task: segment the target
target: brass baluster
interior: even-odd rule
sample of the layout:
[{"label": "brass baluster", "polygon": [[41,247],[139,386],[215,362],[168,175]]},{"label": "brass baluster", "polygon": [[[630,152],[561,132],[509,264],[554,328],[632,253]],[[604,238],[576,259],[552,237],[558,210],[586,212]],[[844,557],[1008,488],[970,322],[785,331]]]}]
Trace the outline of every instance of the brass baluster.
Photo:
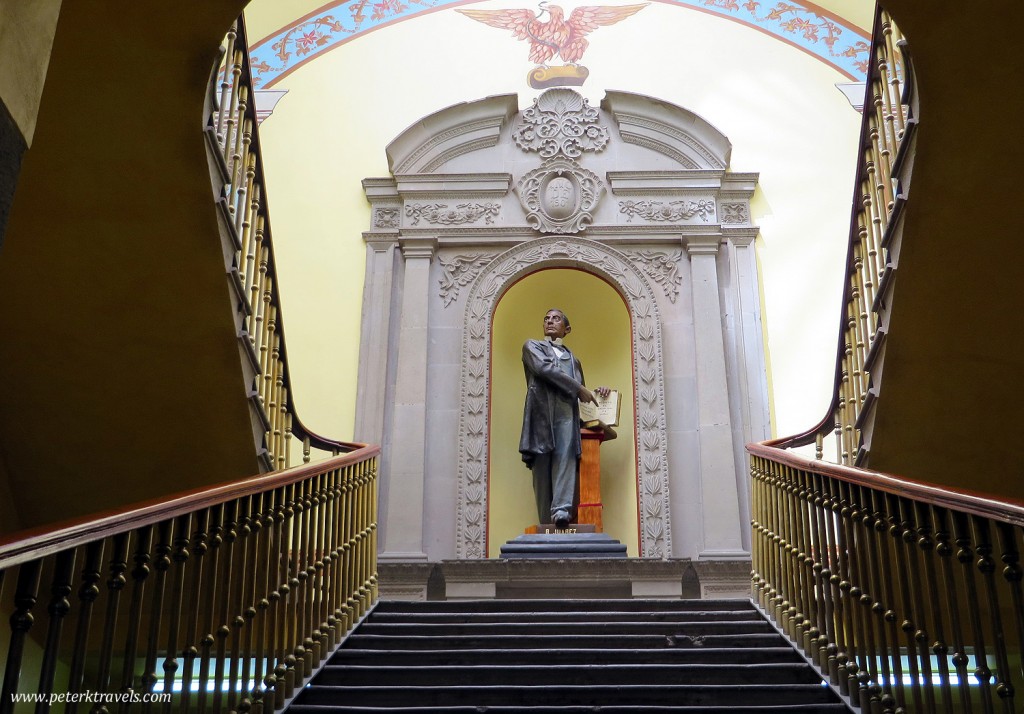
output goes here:
[{"label": "brass baluster", "polygon": [[225,684],[231,685],[225,682],[227,650],[227,640],[231,632],[230,623],[230,610],[231,596],[238,573],[235,556],[238,524],[239,504],[236,499],[224,504],[222,539],[218,561],[218,581],[221,592],[216,601],[219,605],[216,621],[215,640],[215,676],[212,704],[214,714],[222,712]]},{"label": "brass baluster", "polygon": [[366,469],[368,474],[369,486],[370,541],[368,549],[371,566],[371,593],[375,603],[379,596],[379,581],[377,563],[378,541],[377,517],[378,511],[378,461],[375,457],[366,463]]},{"label": "brass baluster", "polygon": [[239,613],[234,620],[241,631],[235,640],[241,640],[241,670],[240,677],[242,696],[238,706],[238,711],[251,711],[253,704],[253,692],[252,668],[255,657],[254,646],[257,593],[258,560],[262,524],[263,494],[257,493],[248,497],[249,514],[243,523],[245,563],[239,605]]},{"label": "brass baluster", "polygon": [[[907,666],[911,676],[910,689],[915,711],[923,711],[923,695],[921,681],[921,667],[928,669],[927,654],[922,660],[918,659],[918,631],[923,624],[914,604],[919,599],[912,589],[920,581],[914,544],[915,539],[910,523],[906,519],[901,499],[887,493],[884,497],[888,518],[892,561],[887,569],[890,588],[899,589],[899,599],[894,593],[890,601],[893,606],[899,605],[900,610],[895,619],[899,621],[898,627],[903,634],[906,644]],[[898,639],[894,638],[893,660],[899,664],[902,658]],[[897,691],[906,690],[905,679],[900,675],[900,687]],[[931,691],[930,677],[926,688]],[[931,706],[927,711],[934,711],[934,701]]]},{"label": "brass baluster", "polygon": [[300,675],[297,684],[313,673],[313,640],[311,626],[311,619],[313,608],[313,584],[310,573],[315,571],[312,565],[315,556],[312,552],[314,545],[312,536],[313,522],[312,481],[308,478],[302,481],[301,545],[301,558],[297,573],[300,581],[299,592],[301,647],[296,648],[297,665],[301,663]]},{"label": "brass baluster", "polygon": [[[274,710],[283,708],[286,698],[286,691],[288,667],[286,662],[287,650],[287,627],[289,591],[288,578],[291,518],[290,485],[279,490],[278,501],[275,511],[276,535],[276,556],[274,564],[275,591],[271,593],[271,601],[274,606],[274,616],[273,621],[274,643],[273,649],[275,664],[273,672],[274,702]],[[268,680],[272,676],[268,672]]]},{"label": "brass baluster", "polygon": [[[207,555],[209,551],[209,539],[210,509],[201,509],[195,514],[196,526],[192,533],[191,542],[191,550],[190,581],[188,586],[189,600],[187,607],[187,619],[184,632],[185,640],[181,654],[183,661],[183,669],[180,704],[180,714],[186,714],[190,709],[192,693],[192,683],[195,676],[194,670],[200,653],[199,647],[201,636],[199,629],[199,615],[202,592],[208,581],[204,582],[204,570],[207,566]],[[205,699],[204,682],[200,678],[199,700]]]},{"label": "brass baluster", "polygon": [[[1017,544],[1016,527],[1006,523],[997,522],[996,527],[998,535],[1001,553],[1000,558],[1004,565],[1002,575],[1008,584],[1017,632],[1017,648],[1018,658],[1024,651],[1024,593],[1022,593],[1022,570],[1020,564],[1020,551]],[[1024,674],[1020,666],[1015,673]]]},{"label": "brass baluster", "polygon": [[822,632],[817,625],[817,601],[814,595],[815,589],[813,543],[811,536],[808,515],[810,493],[807,488],[807,480],[804,472],[793,469],[793,475],[797,492],[794,503],[796,507],[797,561],[799,569],[800,605],[800,614],[802,618],[799,642],[804,650],[817,664],[821,664],[816,657],[817,641]]},{"label": "brass baluster", "polygon": [[25,641],[34,621],[32,611],[37,601],[41,575],[42,560],[33,560],[20,565],[14,598],[15,609],[9,620],[11,631],[2,687],[0,691],[0,714],[8,714],[14,711],[14,694],[18,692],[23,662]]},{"label": "brass baluster", "polygon": [[989,666],[984,628],[978,606],[979,601],[974,573],[974,554],[972,550],[972,542],[967,516],[962,513],[951,511],[954,535],[957,548],[956,558],[961,565],[964,580],[969,623],[971,627],[970,639],[973,644],[976,666],[974,675],[978,682],[981,699],[982,710],[987,713],[994,712],[990,682],[993,675]]},{"label": "brass baluster", "polygon": [[860,704],[859,675],[864,664],[864,635],[860,624],[859,589],[855,585],[856,581],[855,568],[852,559],[855,546],[850,504],[847,494],[847,486],[840,481],[829,478],[835,523],[839,577],[838,586],[840,594],[837,598],[837,612],[841,613],[839,630],[844,641],[838,658],[841,676],[845,667],[845,678],[841,678],[839,690],[848,695],[855,704]]},{"label": "brass baluster", "polygon": [[[53,690],[63,625],[65,618],[72,608],[68,596],[72,591],[72,580],[75,561],[75,549],[69,549],[56,554],[51,583],[51,598],[47,608],[49,624],[45,641],[37,691],[41,696],[48,696]],[[50,710],[50,702],[38,701],[35,712],[42,714]]]},{"label": "brass baluster", "polygon": [[287,605],[284,623],[287,635],[283,640],[283,653],[286,669],[283,693],[286,699],[293,696],[297,682],[301,677],[296,649],[301,649],[301,638],[298,615],[298,600],[301,594],[298,590],[299,580],[296,574],[299,563],[299,552],[301,541],[299,533],[301,503],[300,484],[292,484],[289,488],[288,516],[287,521],[288,545],[287,570],[285,584],[281,590],[287,594]]},{"label": "brass baluster", "polygon": [[951,661],[957,672],[958,679],[957,686],[961,701],[961,711],[971,714],[973,710],[969,687],[967,666],[969,661],[966,651],[958,598],[958,580],[955,576],[952,564],[952,556],[959,553],[955,551],[951,542],[952,528],[949,522],[950,513],[944,509],[932,508],[933,525],[937,544],[936,551],[940,558],[942,573],[942,582],[946,583],[942,589],[946,597],[946,608],[949,613],[954,652]]},{"label": "brass baluster", "polygon": [[893,599],[892,593],[891,572],[888,550],[888,539],[883,537],[887,530],[887,520],[885,512],[880,506],[883,495],[871,489],[866,489],[866,501],[870,502],[871,513],[869,526],[872,530],[868,537],[874,546],[869,552],[871,584],[876,598],[871,610],[878,617],[879,639],[881,647],[878,653],[882,672],[883,695],[881,701],[883,713],[894,712],[896,707],[905,707],[903,695],[902,668],[898,655],[899,645],[895,613],[891,606]]},{"label": "brass baluster", "polygon": [[[190,543],[191,513],[176,518],[170,562],[173,566],[170,589],[169,618],[167,632],[167,644],[163,665],[163,692],[171,694],[174,690],[174,684],[179,665],[177,658],[179,632],[181,625],[181,605],[184,598],[184,580],[185,572],[190,555],[188,548]],[[172,702],[169,698],[165,703],[164,711],[168,714],[172,711]]]},{"label": "brass baluster", "polygon": [[[153,533],[153,526],[144,526],[137,531],[136,542],[133,558],[134,566],[131,573],[133,583],[131,600],[129,608],[129,618],[122,667],[121,692],[126,694],[136,691],[135,670],[137,665],[138,643],[143,617],[142,613],[145,595],[146,583],[151,572],[150,564]],[[127,712],[130,706],[130,702],[123,700],[119,707],[119,712]]]},{"label": "brass baluster", "polygon": [[355,561],[354,544],[355,484],[354,468],[348,465],[345,469],[345,488],[344,505],[345,513],[343,557],[344,575],[344,613],[345,633],[352,629],[355,622],[354,576],[354,565]]},{"label": "brass baluster", "polygon": [[[1002,615],[995,577],[995,562],[992,556],[993,547],[990,537],[988,521],[978,516],[970,516],[970,532],[976,548],[977,557],[976,566],[981,574],[989,612],[988,621],[992,627],[993,643],[995,651],[996,670],[994,677],[996,683],[995,692],[1002,702],[1005,714],[1014,714],[1014,688],[1002,621]],[[983,603],[977,602],[979,608]]]},{"label": "brass baluster", "polygon": [[313,503],[315,521],[314,528],[314,538],[313,571],[310,576],[314,583],[313,591],[315,596],[311,610],[311,624],[313,644],[313,658],[314,666],[318,665],[326,657],[329,647],[325,608],[326,602],[324,582],[325,561],[325,517],[327,509],[326,474],[321,473],[313,477],[314,488]]},{"label": "brass baluster", "polygon": [[[109,576],[107,582],[107,606],[104,626],[102,632],[102,641],[96,677],[96,691],[107,692],[110,686],[111,670],[115,631],[119,623],[118,614],[121,594],[127,582],[126,574],[128,570],[128,555],[130,543],[130,532],[123,532],[112,537],[112,554],[109,566]],[[104,704],[98,702],[90,711],[94,714],[105,714],[108,710]]]},{"label": "brass baluster", "polygon": [[270,601],[273,545],[275,535],[274,518],[274,506],[277,489],[263,494],[263,504],[258,514],[257,561],[260,565],[254,579],[254,591],[255,619],[251,625],[255,633],[254,656],[255,667],[253,675],[251,694],[254,714],[263,714],[266,692],[265,673],[270,671],[267,652]]},{"label": "brass baluster", "polygon": [[817,651],[818,664],[828,673],[829,681],[838,686],[836,631],[834,619],[834,597],[835,593],[832,581],[833,570],[832,555],[832,540],[825,521],[831,512],[828,496],[823,487],[823,476],[816,474],[809,474],[812,486],[814,525],[817,547],[817,555],[814,570],[820,600],[818,625],[820,633]]},{"label": "brass baluster", "polygon": [[[149,618],[149,627],[147,639],[148,644],[142,681],[144,692],[153,693],[158,677],[156,673],[157,650],[161,628],[167,572],[171,566],[173,520],[165,520],[157,525],[157,536],[154,553],[153,567],[156,573],[153,588],[152,606]],[[152,708],[152,701],[143,702],[143,710],[149,712]]]},{"label": "brass baluster", "polygon": [[236,89],[241,71],[241,63],[234,61],[241,57],[234,52],[234,44],[236,37],[236,28],[233,24],[226,37],[225,67],[223,72],[216,130],[218,141],[222,154],[227,158],[227,146],[232,124],[234,93]]},{"label": "brass baluster", "polygon": [[[914,503],[905,499],[897,499],[899,523],[899,537],[903,540],[905,557],[909,565],[909,573],[904,570],[904,577],[898,580],[903,597],[903,607],[910,617],[903,625],[908,637],[908,658],[914,683],[915,706],[922,711],[935,712],[936,708],[929,645],[929,637],[926,614],[928,609],[927,600],[933,597],[934,590],[919,591],[920,584],[924,582],[919,553],[920,532],[915,521]],[[923,702],[918,699],[923,695]]]},{"label": "brass baluster", "polygon": [[[84,682],[86,660],[89,654],[89,639],[93,606],[100,593],[98,584],[102,576],[101,566],[105,542],[100,540],[87,544],[85,548],[85,561],[81,574],[82,580],[77,593],[80,605],[77,609],[78,619],[69,676],[69,693],[77,693],[82,691]],[[73,713],[77,710],[77,702],[71,700],[64,711]]]},{"label": "brass baluster", "polygon": [[[880,671],[880,664],[884,647],[884,627],[876,629],[877,623],[873,616],[882,613],[881,605],[876,606],[877,602],[871,593],[878,592],[876,583],[871,579],[873,546],[871,538],[873,521],[861,487],[850,486],[850,500],[854,507],[852,515],[856,532],[857,562],[857,580],[860,584],[860,603],[863,607],[863,624],[866,668],[861,669],[859,685],[861,696],[861,707],[866,711],[880,710],[882,705],[882,691]],[[878,646],[879,639],[883,642],[883,647]]]},{"label": "brass baluster", "polygon": [[231,642],[228,672],[228,709],[232,712],[238,711],[239,689],[241,678],[240,668],[242,657],[242,642],[245,620],[242,614],[244,609],[247,584],[251,571],[248,554],[251,525],[252,496],[244,496],[236,500],[237,508],[237,535],[233,548],[231,563],[236,575],[232,580],[231,587],[228,591],[228,618],[224,621],[231,628],[229,637]]},{"label": "brass baluster", "polygon": [[215,668],[214,655],[214,646],[217,641],[215,634],[215,614],[217,609],[218,595],[223,589],[221,574],[221,556],[224,538],[226,518],[226,509],[224,504],[220,504],[210,509],[209,536],[209,550],[205,558],[204,582],[208,583],[203,611],[202,635],[199,640],[200,667],[199,672],[199,693],[197,697],[197,709],[200,714],[204,714],[220,686],[220,680],[216,676],[212,684],[210,678],[211,668]]},{"label": "brass baluster", "polygon": [[[948,714],[953,714],[954,708],[949,673],[948,644],[946,640],[943,613],[943,603],[934,597],[928,599],[925,604],[925,609],[930,612],[934,639],[930,646],[930,651],[936,658],[944,711]],[[932,525],[934,521],[931,506],[918,502],[912,505],[916,515],[918,538],[917,545],[922,554],[924,565],[924,584],[926,593],[939,593],[939,587],[936,575],[936,563],[939,556],[934,540]],[[954,587],[955,583],[948,581],[942,586],[947,588]]]}]

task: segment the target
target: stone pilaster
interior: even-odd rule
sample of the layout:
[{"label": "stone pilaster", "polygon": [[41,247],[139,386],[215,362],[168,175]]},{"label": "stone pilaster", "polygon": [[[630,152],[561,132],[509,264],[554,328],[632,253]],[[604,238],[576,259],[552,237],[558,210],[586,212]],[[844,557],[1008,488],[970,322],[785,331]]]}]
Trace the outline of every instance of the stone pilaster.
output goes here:
[{"label": "stone pilaster", "polygon": [[389,445],[388,494],[386,509],[386,527],[380,559],[404,561],[426,560],[423,541],[428,328],[428,309],[430,294],[430,265],[438,244],[435,238],[401,239],[400,246],[405,265],[397,353],[397,370],[393,401],[391,440]]},{"label": "stone pilaster", "polygon": [[703,543],[699,554],[699,558],[749,557],[742,543],[736,475],[736,464],[731,423],[723,329],[720,304],[717,262],[720,236],[690,237],[685,247],[691,263],[691,283],[694,320],[698,406],[698,440],[700,452],[700,484]]}]

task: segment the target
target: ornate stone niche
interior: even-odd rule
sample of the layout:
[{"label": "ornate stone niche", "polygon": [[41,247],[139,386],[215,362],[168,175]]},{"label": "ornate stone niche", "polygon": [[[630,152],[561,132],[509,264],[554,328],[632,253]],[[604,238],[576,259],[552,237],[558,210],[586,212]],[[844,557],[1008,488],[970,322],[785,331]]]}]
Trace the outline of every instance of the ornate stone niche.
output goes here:
[{"label": "ornate stone niche", "polygon": [[750,200],[756,187],[757,174],[729,172],[729,140],[703,119],[682,108],[634,93],[608,92],[598,109],[572,89],[548,89],[521,112],[514,94],[451,106],[419,121],[387,147],[391,176],[363,180],[373,222],[363,236],[368,247],[355,438],[382,444],[381,560],[403,561],[486,558],[491,323],[499,296],[516,280],[546,267],[574,267],[601,277],[620,294],[631,319],[636,427],[636,469],[642,558],[736,559],[748,556],[749,501],[744,443],[769,435],[766,384]]}]

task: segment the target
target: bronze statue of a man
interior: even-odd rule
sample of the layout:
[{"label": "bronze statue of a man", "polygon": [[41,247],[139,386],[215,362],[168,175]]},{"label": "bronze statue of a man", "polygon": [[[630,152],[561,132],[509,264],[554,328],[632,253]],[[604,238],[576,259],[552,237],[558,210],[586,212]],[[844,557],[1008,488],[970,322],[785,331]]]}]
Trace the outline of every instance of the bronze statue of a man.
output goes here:
[{"label": "bronze statue of a man", "polygon": [[[519,449],[526,466],[532,470],[538,517],[542,523],[549,519],[559,529],[565,528],[570,522],[576,496],[578,467],[581,450],[579,401],[597,403],[594,393],[585,386],[581,364],[563,343],[563,339],[571,330],[569,320],[560,309],[551,309],[546,313],[543,323],[544,340],[527,340],[521,350],[527,385],[523,424]],[[604,398],[610,391],[606,386],[594,390]]]}]

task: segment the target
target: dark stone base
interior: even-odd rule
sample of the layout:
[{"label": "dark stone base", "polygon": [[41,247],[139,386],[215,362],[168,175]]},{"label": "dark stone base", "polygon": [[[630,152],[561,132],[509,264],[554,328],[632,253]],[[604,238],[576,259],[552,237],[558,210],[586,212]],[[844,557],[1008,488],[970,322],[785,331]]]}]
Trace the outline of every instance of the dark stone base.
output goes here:
[{"label": "dark stone base", "polygon": [[501,558],[557,559],[576,558],[626,558],[626,545],[604,533],[579,533],[560,532],[548,534],[544,533],[521,535],[500,547]]}]

